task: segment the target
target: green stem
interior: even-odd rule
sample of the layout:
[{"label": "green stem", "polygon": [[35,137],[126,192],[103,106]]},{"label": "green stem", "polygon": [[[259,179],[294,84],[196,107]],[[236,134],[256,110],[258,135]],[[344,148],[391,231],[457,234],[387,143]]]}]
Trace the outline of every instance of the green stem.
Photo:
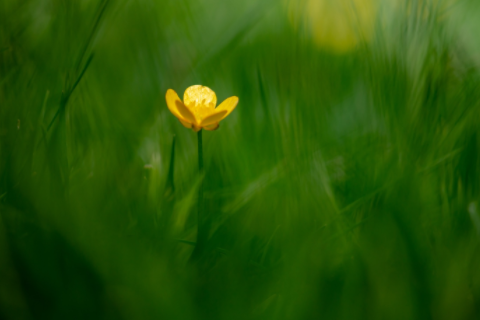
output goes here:
[{"label": "green stem", "polygon": [[196,245],[189,260],[193,261],[197,260],[201,255],[203,251],[206,240],[206,235],[204,226],[205,222],[204,219],[205,219],[203,210],[204,208],[204,199],[203,178],[204,172],[203,151],[203,147],[202,130],[197,132],[198,142],[198,159],[199,175],[201,180],[198,191],[197,216],[197,238]]},{"label": "green stem", "polygon": [[199,175],[201,180],[198,192],[198,234],[197,238],[200,238],[200,231],[203,231],[201,227],[203,225],[204,215],[203,211],[204,207],[203,182],[204,169],[203,154],[203,147],[202,130],[201,130],[197,132],[198,138],[198,155]]},{"label": "green stem", "polygon": [[203,160],[203,143],[202,134],[202,130],[201,130],[197,132],[198,140],[198,157],[199,173],[200,175],[203,174],[204,167]]}]

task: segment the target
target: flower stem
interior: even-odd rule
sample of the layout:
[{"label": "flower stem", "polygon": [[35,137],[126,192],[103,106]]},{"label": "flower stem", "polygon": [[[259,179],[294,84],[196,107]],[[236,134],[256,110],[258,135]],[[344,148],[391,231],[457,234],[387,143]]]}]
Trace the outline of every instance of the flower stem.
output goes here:
[{"label": "flower stem", "polygon": [[204,167],[203,160],[203,143],[202,134],[202,130],[201,130],[197,132],[198,140],[198,157],[199,173],[200,175],[203,174]]},{"label": "flower stem", "polygon": [[206,238],[205,230],[204,225],[204,211],[203,213],[204,205],[204,199],[203,178],[204,172],[203,151],[203,147],[202,130],[197,132],[198,142],[198,159],[199,175],[201,180],[198,191],[197,216],[197,238],[196,245],[194,249],[190,258],[192,262],[198,259],[201,255],[203,251]]},{"label": "flower stem", "polygon": [[203,181],[204,170],[203,155],[203,144],[202,133],[203,129],[197,132],[198,138],[198,157],[199,175],[201,180],[200,183],[198,193],[198,230],[198,234],[197,238],[200,238],[200,232],[202,228],[201,227],[203,224],[204,215],[203,211],[204,207],[204,197],[203,192],[204,194]]}]

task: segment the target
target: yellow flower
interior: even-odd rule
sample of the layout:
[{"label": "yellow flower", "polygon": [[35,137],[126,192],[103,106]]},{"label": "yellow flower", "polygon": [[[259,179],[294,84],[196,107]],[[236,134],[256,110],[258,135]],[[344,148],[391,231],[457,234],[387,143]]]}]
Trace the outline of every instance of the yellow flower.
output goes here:
[{"label": "yellow flower", "polygon": [[216,130],[219,126],[219,122],[229,115],[235,108],[239,101],[238,97],[233,96],[225,100],[215,109],[217,99],[214,91],[207,87],[200,85],[195,85],[186,89],[184,96],[183,103],[180,99],[177,93],[171,89],[167,89],[166,98],[167,105],[172,114],[177,117],[185,128],[191,128],[196,132],[200,131],[202,128],[208,130]]}]

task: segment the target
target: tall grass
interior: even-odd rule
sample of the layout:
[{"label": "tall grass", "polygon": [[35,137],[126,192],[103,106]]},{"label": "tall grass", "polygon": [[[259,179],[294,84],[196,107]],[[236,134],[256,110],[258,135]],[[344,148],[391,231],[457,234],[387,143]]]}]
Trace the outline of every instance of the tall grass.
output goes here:
[{"label": "tall grass", "polygon": [[[480,318],[480,218],[479,207],[480,47],[477,40],[480,12],[475,1],[363,1],[375,9],[371,34],[355,18],[355,7],[348,17],[357,42],[340,52],[332,39],[315,41],[315,26],[304,17],[307,1],[152,1],[95,1],[1,0],[0,11],[0,319],[466,319]],[[193,84],[207,85],[217,93],[219,102],[234,94],[240,98],[239,106],[214,132],[203,132],[205,174],[203,178],[207,238],[199,260],[188,262],[196,243],[198,190],[203,180],[198,174],[196,133],[183,127],[168,110],[163,96],[170,87],[180,93]]]}]

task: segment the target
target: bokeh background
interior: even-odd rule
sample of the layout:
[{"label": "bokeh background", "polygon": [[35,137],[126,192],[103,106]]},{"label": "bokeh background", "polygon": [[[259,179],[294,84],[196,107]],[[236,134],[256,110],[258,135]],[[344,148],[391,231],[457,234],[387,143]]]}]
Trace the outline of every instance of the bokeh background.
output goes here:
[{"label": "bokeh background", "polygon": [[[480,6],[476,0],[261,0],[74,0],[0,0],[0,319],[362,319],[480,319],[480,135]],[[169,87],[180,93],[195,83],[213,88],[220,101],[235,94],[241,101],[217,131],[203,133],[205,162],[204,191],[209,237],[202,256],[195,264],[188,260],[196,243],[198,174],[196,133],[183,127],[167,108],[164,95]]]}]

